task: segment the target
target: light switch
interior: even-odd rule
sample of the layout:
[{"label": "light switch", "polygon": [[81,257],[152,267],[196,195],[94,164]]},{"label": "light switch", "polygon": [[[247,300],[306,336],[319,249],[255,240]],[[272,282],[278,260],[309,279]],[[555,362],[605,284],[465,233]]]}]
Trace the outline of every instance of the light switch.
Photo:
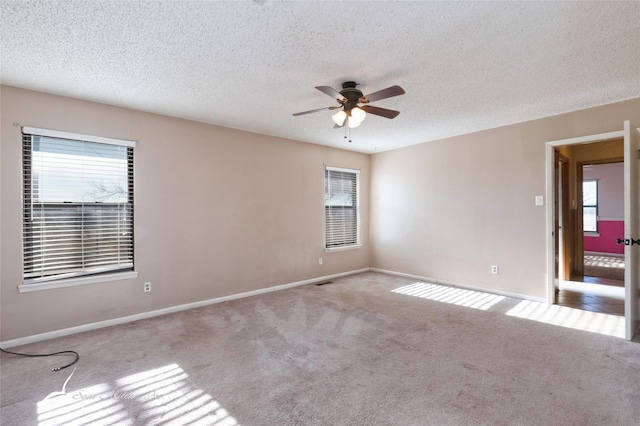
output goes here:
[{"label": "light switch", "polygon": [[535,196],[535,205],[538,206],[543,206],[544,204],[544,197],[542,195],[539,195]]}]

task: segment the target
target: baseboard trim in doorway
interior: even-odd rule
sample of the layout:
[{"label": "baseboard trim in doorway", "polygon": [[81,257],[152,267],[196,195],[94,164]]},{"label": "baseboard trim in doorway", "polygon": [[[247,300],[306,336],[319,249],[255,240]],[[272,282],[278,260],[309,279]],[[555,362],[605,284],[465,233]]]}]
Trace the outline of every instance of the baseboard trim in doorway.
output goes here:
[{"label": "baseboard trim in doorway", "polygon": [[229,301],[268,293],[282,290],[294,287],[328,281],[337,278],[367,272],[371,268],[364,268],[355,270],[303,280],[246,292],[195,302],[173,306],[165,308],[113,319],[67,328],[0,342],[1,348],[9,348],[79,333],[132,322],[177,312]]},{"label": "baseboard trim in doorway", "polygon": [[370,268],[370,272],[376,272],[399,276],[402,277],[414,279],[427,282],[451,287],[497,295],[533,301],[541,303],[548,303],[546,298],[530,296],[517,293],[507,292],[462,284],[438,279],[388,270],[377,268]]}]

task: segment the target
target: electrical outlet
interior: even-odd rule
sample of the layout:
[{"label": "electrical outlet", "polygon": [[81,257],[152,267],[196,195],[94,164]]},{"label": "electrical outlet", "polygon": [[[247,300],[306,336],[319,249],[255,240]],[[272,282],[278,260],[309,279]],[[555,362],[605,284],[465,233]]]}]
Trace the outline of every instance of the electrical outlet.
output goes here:
[{"label": "electrical outlet", "polygon": [[323,258],[319,257],[321,258],[318,258],[318,263],[319,265],[323,265]]},{"label": "electrical outlet", "polygon": [[146,292],[150,292],[151,290],[151,282],[145,282],[143,288],[145,293]]},{"label": "electrical outlet", "polygon": [[491,268],[491,273],[494,274],[498,274],[498,272],[499,270],[497,265],[492,265]]}]

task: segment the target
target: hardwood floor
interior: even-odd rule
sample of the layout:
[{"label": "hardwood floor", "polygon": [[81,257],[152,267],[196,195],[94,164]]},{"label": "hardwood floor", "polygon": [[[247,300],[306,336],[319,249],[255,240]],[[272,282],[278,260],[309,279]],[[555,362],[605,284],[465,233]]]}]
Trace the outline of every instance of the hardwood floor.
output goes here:
[{"label": "hardwood floor", "polygon": [[557,304],[582,310],[624,316],[624,282],[610,279],[584,276],[582,282],[576,281],[561,281],[557,299]]}]

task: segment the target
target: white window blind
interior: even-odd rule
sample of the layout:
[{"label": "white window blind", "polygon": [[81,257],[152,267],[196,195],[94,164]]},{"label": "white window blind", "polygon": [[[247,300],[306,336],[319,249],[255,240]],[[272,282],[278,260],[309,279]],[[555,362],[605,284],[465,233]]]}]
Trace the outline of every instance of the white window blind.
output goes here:
[{"label": "white window blind", "polygon": [[585,180],[583,183],[583,230],[586,232],[597,232],[598,230],[597,216],[598,204],[598,189],[597,180]]},{"label": "white window blind", "polygon": [[325,167],[325,216],[326,250],[354,247],[358,247],[360,243],[359,190],[359,170]]},{"label": "white window blind", "polygon": [[135,142],[68,134],[24,127],[23,133],[23,279],[25,284],[37,283],[82,276],[133,270],[133,154]]}]

